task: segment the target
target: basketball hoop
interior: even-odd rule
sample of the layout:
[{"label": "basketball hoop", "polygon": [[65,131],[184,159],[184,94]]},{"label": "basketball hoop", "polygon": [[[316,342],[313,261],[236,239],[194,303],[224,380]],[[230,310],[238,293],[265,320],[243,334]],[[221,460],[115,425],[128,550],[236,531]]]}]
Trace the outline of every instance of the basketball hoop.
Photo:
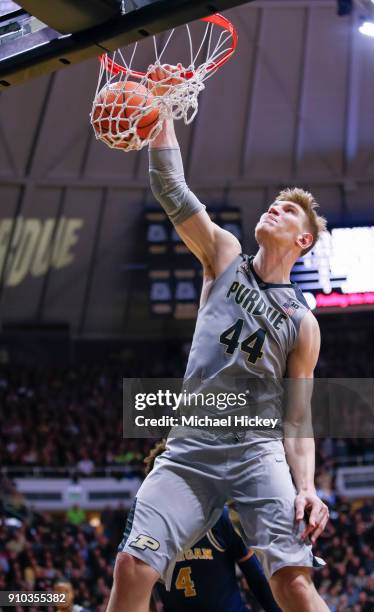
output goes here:
[{"label": "basketball hoop", "polygon": [[[183,119],[186,125],[192,122],[198,110],[198,95],[205,88],[204,81],[209,78],[231,58],[237,46],[238,38],[237,31],[231,22],[220,13],[202,18],[191,26],[187,24],[178,30],[179,37],[182,29],[186,32],[188,45],[184,45],[184,56],[177,65],[169,59],[166,63],[166,52],[177,30],[172,29],[166,36],[166,40],[161,49],[155,36],[152,43],[156,61],[144,71],[134,70],[133,65],[138,43],[123,51],[115,51],[111,57],[106,53],[100,56],[100,72],[91,115],[91,123],[94,128],[96,137],[112,148],[119,148],[123,150],[140,150],[158,135],[165,119],[169,117],[178,120]],[[144,98],[144,87],[150,92],[145,102],[135,108],[131,105],[131,113],[127,112],[125,122],[118,109],[120,105],[126,105],[126,96],[123,98],[123,89],[127,88],[127,83],[136,80]],[[152,123],[152,129],[145,135],[144,129],[139,130],[139,123],[143,126],[148,113],[158,111],[158,120]],[[110,105],[105,105],[105,93],[109,88],[113,93],[113,85],[117,89],[119,98],[113,102],[113,117]],[[150,79],[150,74],[158,67],[163,67],[164,78],[156,82]],[[201,33],[197,32],[198,24],[204,29],[201,41]],[[164,65],[172,66],[172,70],[168,71]],[[194,41],[200,33],[199,42]],[[124,59],[126,50],[128,60]],[[159,95],[160,88],[164,94]],[[104,122],[105,129],[101,128]]]}]

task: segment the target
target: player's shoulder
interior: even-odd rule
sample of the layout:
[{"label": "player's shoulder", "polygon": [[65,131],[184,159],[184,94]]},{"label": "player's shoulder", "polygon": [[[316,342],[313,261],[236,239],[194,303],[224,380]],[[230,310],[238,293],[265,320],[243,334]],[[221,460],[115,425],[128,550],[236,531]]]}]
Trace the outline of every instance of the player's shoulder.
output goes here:
[{"label": "player's shoulder", "polygon": [[300,333],[307,335],[309,337],[316,333],[319,337],[320,331],[319,324],[317,319],[311,310],[308,310],[302,320],[300,327]]},{"label": "player's shoulder", "polygon": [[297,340],[291,355],[290,364],[292,363],[292,375],[290,369],[290,377],[298,377],[302,372],[304,377],[307,377],[305,372],[310,372],[314,370],[318,358],[321,342],[319,325],[316,318],[312,312],[308,311],[303,318],[301,322]]},{"label": "player's shoulder", "polygon": [[238,239],[229,231],[219,227],[218,225],[214,224],[215,229],[214,234],[214,242],[215,246],[213,267],[216,278],[225,272],[241,253],[242,248]]},{"label": "player's shoulder", "polygon": [[307,310],[310,312],[310,307],[307,301],[306,300],[305,296],[297,283],[292,283],[293,288],[295,297],[298,303],[302,306]]}]

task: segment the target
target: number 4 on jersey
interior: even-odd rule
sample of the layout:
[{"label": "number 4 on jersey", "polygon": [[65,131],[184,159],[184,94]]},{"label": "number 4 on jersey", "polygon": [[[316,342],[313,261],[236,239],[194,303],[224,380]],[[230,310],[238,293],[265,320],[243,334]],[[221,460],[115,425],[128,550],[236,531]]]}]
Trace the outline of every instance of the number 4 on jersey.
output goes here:
[{"label": "number 4 on jersey", "polygon": [[[262,349],[266,335],[266,330],[261,328],[245,338],[240,344],[240,350],[249,355],[247,359],[250,363],[254,364],[263,357]],[[225,352],[232,355],[239,346],[239,341],[244,323],[244,319],[238,319],[235,323],[223,332],[220,337],[220,343],[226,345],[227,347]]]},{"label": "number 4 on jersey", "polygon": [[183,567],[179,570],[175,583],[176,589],[183,590],[185,597],[195,597],[196,595],[195,585],[191,577],[191,566]]}]

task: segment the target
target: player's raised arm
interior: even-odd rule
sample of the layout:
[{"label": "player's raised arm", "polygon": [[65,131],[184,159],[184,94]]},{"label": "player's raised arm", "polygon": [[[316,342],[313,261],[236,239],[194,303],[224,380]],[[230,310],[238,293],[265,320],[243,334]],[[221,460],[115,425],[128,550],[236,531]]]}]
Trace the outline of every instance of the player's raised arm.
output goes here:
[{"label": "player's raised arm", "polygon": [[284,443],[286,455],[297,491],[297,496],[295,502],[296,520],[301,521],[304,517],[305,511],[310,512],[308,523],[302,535],[304,539],[309,537],[314,544],[325,527],[328,519],[328,508],[317,496],[314,483],[315,461],[315,445],[313,435],[311,409],[311,401],[313,386],[313,374],[318,358],[320,347],[320,334],[318,324],[313,314],[309,311],[301,322],[299,336],[295,347],[289,356],[287,364],[287,373],[289,381],[287,409],[284,427],[285,438]]},{"label": "player's raised arm", "polygon": [[[201,262],[205,270],[209,270],[213,277],[221,273],[241,251],[240,243],[231,233],[224,230],[212,222],[203,205],[197,197],[186,184],[182,159],[172,120],[166,120],[161,132],[149,146],[149,163],[150,181],[153,194],[159,202],[174,225],[180,237]],[[152,74],[153,80],[162,79],[165,75],[161,68],[157,68]],[[156,90],[158,94],[163,93]]]}]

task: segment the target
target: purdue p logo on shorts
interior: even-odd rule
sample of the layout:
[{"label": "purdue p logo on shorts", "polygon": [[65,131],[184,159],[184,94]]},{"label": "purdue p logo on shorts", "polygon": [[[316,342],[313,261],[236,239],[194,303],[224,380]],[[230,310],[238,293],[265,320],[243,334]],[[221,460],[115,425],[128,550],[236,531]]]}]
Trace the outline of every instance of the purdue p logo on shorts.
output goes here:
[{"label": "purdue p logo on shorts", "polygon": [[160,547],[160,543],[155,539],[150,536],[141,534],[134,540],[130,543],[130,546],[137,548],[141,550],[146,550],[144,549],[148,548],[151,550],[155,551]]}]

